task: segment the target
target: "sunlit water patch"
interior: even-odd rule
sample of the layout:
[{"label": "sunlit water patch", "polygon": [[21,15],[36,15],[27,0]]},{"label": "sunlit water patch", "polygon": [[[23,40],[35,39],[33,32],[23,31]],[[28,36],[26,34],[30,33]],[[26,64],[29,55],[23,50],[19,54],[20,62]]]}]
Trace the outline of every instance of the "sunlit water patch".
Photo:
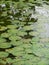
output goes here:
[{"label": "sunlit water patch", "polygon": [[35,23],[35,27],[38,33],[39,32],[40,32],[39,36],[44,37],[49,37],[49,10],[45,8],[36,6],[35,5],[36,13],[39,13],[37,14],[41,16],[36,17],[38,18],[39,17],[38,21]]}]

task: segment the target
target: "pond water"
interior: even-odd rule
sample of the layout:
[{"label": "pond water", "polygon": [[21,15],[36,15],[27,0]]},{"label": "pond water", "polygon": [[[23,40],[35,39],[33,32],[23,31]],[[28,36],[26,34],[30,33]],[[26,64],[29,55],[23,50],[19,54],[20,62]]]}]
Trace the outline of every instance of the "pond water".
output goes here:
[{"label": "pond water", "polygon": [[[45,7],[39,7],[41,6],[37,7],[39,6],[35,6],[36,14],[39,14],[35,16],[39,19],[38,20],[35,24],[34,23],[36,31],[39,32],[39,37],[43,38],[49,38],[49,10],[47,5],[45,6],[44,4]],[[46,7],[47,6],[47,9]],[[46,40],[47,39],[45,39],[45,40]]]}]

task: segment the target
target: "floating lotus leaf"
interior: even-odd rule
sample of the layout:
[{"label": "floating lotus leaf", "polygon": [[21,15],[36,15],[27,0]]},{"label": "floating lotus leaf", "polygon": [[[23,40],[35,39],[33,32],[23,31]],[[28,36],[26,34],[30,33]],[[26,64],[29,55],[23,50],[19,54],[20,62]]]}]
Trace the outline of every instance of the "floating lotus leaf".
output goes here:
[{"label": "floating lotus leaf", "polygon": [[46,45],[46,43],[44,44],[46,48],[49,48],[49,41]]},{"label": "floating lotus leaf", "polygon": [[3,20],[1,23],[0,21],[0,24],[4,24]]},{"label": "floating lotus leaf", "polygon": [[10,64],[14,62],[14,60],[10,58],[6,58],[6,63],[10,63]]},{"label": "floating lotus leaf", "polygon": [[34,52],[37,56],[44,57],[48,57],[49,55],[49,50],[48,52],[49,49],[44,46],[46,45],[39,43],[35,43],[37,44],[33,44],[33,54]]},{"label": "floating lotus leaf", "polygon": [[19,26],[15,25],[8,25],[7,28],[11,29],[15,29]]},{"label": "floating lotus leaf", "polygon": [[20,46],[24,43],[21,41],[12,41],[9,43],[15,46]]},{"label": "floating lotus leaf", "polygon": [[0,37],[0,43],[6,42],[6,40],[4,38]]},{"label": "floating lotus leaf", "polygon": [[31,3],[26,3],[29,4],[27,5],[31,7],[34,6],[36,5]]},{"label": "floating lotus leaf", "polygon": [[12,35],[18,33],[18,30],[16,29],[11,29],[7,31],[8,33]]},{"label": "floating lotus leaf", "polygon": [[[24,65],[25,63],[28,64],[27,61],[30,63],[31,61],[31,65],[33,64],[37,64],[41,59],[37,57],[36,57],[32,54],[24,54],[23,59],[24,57],[25,61]],[[29,63],[29,65],[30,65],[30,64]]]},{"label": "floating lotus leaf", "polygon": [[32,38],[31,44],[32,43],[36,43],[40,41],[40,38],[36,37]]},{"label": "floating lotus leaf", "polygon": [[17,62],[14,62],[13,65],[24,65],[24,60],[18,59],[17,59],[16,58]]},{"label": "floating lotus leaf", "polygon": [[15,20],[14,19],[13,24],[19,24],[21,22],[19,20]]},{"label": "floating lotus leaf", "polygon": [[23,58],[27,60],[27,59],[31,59],[34,58],[34,55],[25,54],[24,53]]},{"label": "floating lotus leaf", "polygon": [[29,30],[33,30],[33,26],[25,26],[23,28],[25,31]]},{"label": "floating lotus leaf", "polygon": [[13,63],[13,65],[20,65],[24,64],[24,61],[19,62]]},{"label": "floating lotus leaf", "polygon": [[29,0],[29,2],[34,2],[34,0]]},{"label": "floating lotus leaf", "polygon": [[9,39],[13,41],[16,40],[14,41],[18,40],[21,40],[21,37],[13,35],[14,36],[10,36]]},{"label": "floating lotus leaf", "polygon": [[47,60],[44,60],[44,59],[40,61],[39,60],[38,65],[47,65],[47,63],[48,65]]},{"label": "floating lotus leaf", "polygon": [[2,15],[3,16],[7,16],[7,12],[3,12]]},{"label": "floating lotus leaf", "polygon": [[48,44],[49,42],[49,38],[41,38],[40,41],[42,43],[47,43],[47,46],[49,46]]},{"label": "floating lotus leaf", "polygon": [[[23,57],[18,56],[14,58],[16,59],[13,60],[13,63],[17,62],[16,63],[23,61],[24,61]],[[23,55],[22,54],[22,56],[23,56]]]},{"label": "floating lotus leaf", "polygon": [[27,65],[32,65],[34,63],[30,60],[26,60],[24,64]]},{"label": "floating lotus leaf", "polygon": [[29,48],[27,49],[26,47],[25,52],[27,53],[31,53],[32,55],[33,51],[31,48]]},{"label": "floating lotus leaf", "polygon": [[37,65],[35,64],[39,64],[37,63],[42,60],[41,59],[40,57],[33,56],[34,59],[30,60],[34,63],[33,64]]},{"label": "floating lotus leaf", "polygon": [[[39,60],[36,59],[38,58],[34,59],[37,60],[28,64],[29,63],[27,63],[25,64],[27,65],[27,64],[30,65],[38,65]],[[28,62],[31,61],[33,60],[29,60]]]},{"label": "floating lotus leaf", "polygon": [[23,43],[30,43],[31,41],[31,39],[22,39]]},{"label": "floating lotus leaf", "polygon": [[28,22],[29,25],[32,25],[34,23],[32,22]]},{"label": "floating lotus leaf", "polygon": [[0,48],[8,48],[12,46],[10,44],[5,42],[6,43],[0,43]]},{"label": "floating lotus leaf", "polygon": [[6,52],[0,52],[0,58],[4,58],[8,56],[9,54]]},{"label": "floating lotus leaf", "polygon": [[26,1],[24,0],[20,0],[20,2]]},{"label": "floating lotus leaf", "polygon": [[34,36],[38,36],[40,34],[37,32],[33,32],[33,31],[29,33],[29,35]]},{"label": "floating lotus leaf", "polygon": [[0,31],[4,31],[7,30],[7,27],[3,26],[1,28],[0,26]]},{"label": "floating lotus leaf", "polygon": [[8,33],[3,33],[2,32],[1,37],[7,38],[11,35]]},{"label": "floating lotus leaf", "polygon": [[5,61],[2,59],[0,59],[0,65],[6,65],[6,61]]},{"label": "floating lotus leaf", "polygon": [[15,56],[22,56],[20,55],[24,54],[24,53],[23,49],[24,51],[23,47],[14,47],[13,49],[9,49],[5,51],[12,54]]},{"label": "floating lotus leaf", "polygon": [[26,23],[27,22],[20,22],[20,26],[24,26]]},{"label": "floating lotus leaf", "polygon": [[29,42],[28,44],[24,43],[21,47],[28,49],[32,47],[32,46]]},{"label": "floating lotus leaf", "polygon": [[27,33],[22,31],[18,31],[17,35],[19,36],[23,36],[28,34]]},{"label": "floating lotus leaf", "polygon": [[[9,51],[11,53],[12,52],[16,53],[15,52],[23,51],[23,47],[15,47],[11,49],[6,50]],[[16,50],[15,51],[15,49],[16,49]]]},{"label": "floating lotus leaf", "polygon": [[[45,51],[44,49],[40,51],[42,51],[43,51],[43,54],[45,58],[49,58],[49,49],[48,48],[46,49],[45,47]],[[42,53],[42,52],[41,52],[41,53]]]},{"label": "floating lotus leaf", "polygon": [[24,2],[20,1],[18,4],[18,8],[22,8],[27,6],[26,5]]}]

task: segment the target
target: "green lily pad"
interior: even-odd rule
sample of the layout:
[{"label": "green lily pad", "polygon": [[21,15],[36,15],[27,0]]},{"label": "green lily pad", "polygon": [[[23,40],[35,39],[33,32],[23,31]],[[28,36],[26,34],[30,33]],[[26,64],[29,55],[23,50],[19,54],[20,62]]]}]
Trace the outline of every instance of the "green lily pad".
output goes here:
[{"label": "green lily pad", "polygon": [[8,56],[9,54],[6,52],[0,52],[0,58],[4,58]]},{"label": "green lily pad", "polygon": [[34,2],[34,0],[29,0],[29,2]]},{"label": "green lily pad", "polygon": [[1,59],[0,60],[0,65],[6,65],[6,61],[5,61]]},{"label": "green lily pad", "polygon": [[45,45],[41,43],[35,43],[37,44],[33,44],[33,54],[34,52],[37,56],[42,57],[47,57],[48,59],[49,55],[49,51],[48,47],[45,47]]},{"label": "green lily pad", "polygon": [[15,46],[21,46],[23,43],[21,40],[19,41],[12,41],[9,43]]},{"label": "green lily pad", "polygon": [[11,47],[11,44],[4,42],[6,43],[0,43],[0,48],[7,48]]},{"label": "green lily pad", "polygon": [[[23,51],[23,47],[15,47],[11,49],[6,50],[9,51],[10,53],[13,52]],[[15,51],[15,49],[16,49],[16,50]]]},{"label": "green lily pad", "polygon": [[10,63],[9,64],[13,63],[13,59],[9,58],[6,58],[6,63]]},{"label": "green lily pad", "polygon": [[44,59],[43,59],[37,63],[39,64],[37,65],[47,65],[48,64],[46,60]]},{"label": "green lily pad", "polygon": [[24,53],[23,49],[24,51],[23,47],[14,47],[13,49],[9,49],[5,51],[12,54],[15,56],[22,56],[20,55],[24,54]]},{"label": "green lily pad", "polygon": [[6,40],[4,38],[0,37],[0,43],[6,42]]},{"label": "green lily pad", "polygon": [[27,22],[20,22],[20,26],[24,26],[26,23]]},{"label": "green lily pad", "polygon": [[32,45],[29,43],[25,43],[21,46],[26,49],[32,48]]},{"label": "green lily pad", "polygon": [[7,27],[3,26],[1,28],[0,26],[0,31],[4,31],[7,30]]},{"label": "green lily pad", "polygon": [[26,44],[30,43],[31,41],[31,39],[22,39],[22,42]]},{"label": "green lily pad", "polygon": [[32,22],[28,22],[29,25],[32,25],[34,23]]},{"label": "green lily pad", "polygon": [[16,29],[11,29],[7,31],[8,33],[12,35],[18,33],[18,30]]},{"label": "green lily pad", "polygon": [[14,41],[18,40],[21,40],[21,37],[13,35],[14,36],[10,36],[9,39],[13,41],[16,40]]},{"label": "green lily pad", "polygon": [[33,32],[33,31],[29,33],[29,35],[34,36],[38,36],[40,34],[37,32]]},{"label": "green lily pad", "polygon": [[19,26],[15,25],[8,25],[7,28],[11,29],[15,29]]},{"label": "green lily pad", "polygon": [[15,63],[16,61],[16,63],[19,62],[24,61],[23,57],[22,59],[23,54],[20,58],[20,56],[15,57],[15,60],[14,58],[13,63]]},{"label": "green lily pad", "polygon": [[11,35],[8,33],[3,33],[2,32],[1,37],[7,38]]},{"label": "green lily pad", "polygon": [[34,63],[30,60],[26,60],[24,64],[27,65],[32,65]]},{"label": "green lily pad", "polygon": [[16,58],[17,62],[14,62],[13,65],[24,65],[24,60],[18,59],[17,59]]},{"label": "green lily pad", "polygon": [[[11,54],[13,54],[14,56],[18,56],[18,57],[23,55],[26,52],[20,51],[20,52],[15,52],[13,51],[13,52],[10,52]],[[8,52],[9,53],[9,52]]]},{"label": "green lily pad", "polygon": [[7,12],[3,12],[2,15],[3,16],[7,16]]},{"label": "green lily pad", "polygon": [[23,28],[25,31],[29,30],[33,30],[33,26],[25,26]]},{"label": "green lily pad", "polygon": [[17,24],[18,23],[19,25],[20,21],[19,20],[15,20],[14,19],[13,24]]},{"label": "green lily pad", "polygon": [[27,33],[22,31],[18,31],[17,35],[19,36],[23,36],[28,34]]},{"label": "green lily pad", "polygon": [[31,53],[32,55],[33,51],[31,48],[29,48],[27,49],[26,47],[25,52],[27,53]]},{"label": "green lily pad", "polygon": [[38,43],[40,40],[41,39],[37,37],[33,37],[35,38],[32,38],[31,43]]},{"label": "green lily pad", "polygon": [[28,59],[33,59],[35,57],[33,55],[25,54],[24,53],[23,58],[27,60]]}]

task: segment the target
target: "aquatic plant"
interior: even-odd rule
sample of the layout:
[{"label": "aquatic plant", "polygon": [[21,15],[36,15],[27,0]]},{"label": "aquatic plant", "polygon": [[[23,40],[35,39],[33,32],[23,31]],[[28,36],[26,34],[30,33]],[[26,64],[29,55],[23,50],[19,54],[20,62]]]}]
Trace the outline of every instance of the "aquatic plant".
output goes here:
[{"label": "aquatic plant", "polygon": [[[0,3],[0,65],[49,65],[49,42],[47,34],[43,34],[47,31],[48,32],[47,29],[47,27],[44,29],[43,25],[44,26],[46,26],[46,22],[47,24],[48,22],[47,26],[49,24],[49,22],[48,24],[49,18],[47,12],[49,13],[49,11],[48,12],[47,10],[49,10],[49,6],[49,2],[48,2],[44,0],[45,1],[39,0],[6,0],[8,1],[4,0],[1,0]],[[46,10],[47,11],[44,11],[45,10],[46,7]],[[42,10],[41,11],[41,12],[38,11]],[[45,13],[43,12],[46,12],[46,15]],[[43,11],[43,9],[44,7],[44,9]]]}]

